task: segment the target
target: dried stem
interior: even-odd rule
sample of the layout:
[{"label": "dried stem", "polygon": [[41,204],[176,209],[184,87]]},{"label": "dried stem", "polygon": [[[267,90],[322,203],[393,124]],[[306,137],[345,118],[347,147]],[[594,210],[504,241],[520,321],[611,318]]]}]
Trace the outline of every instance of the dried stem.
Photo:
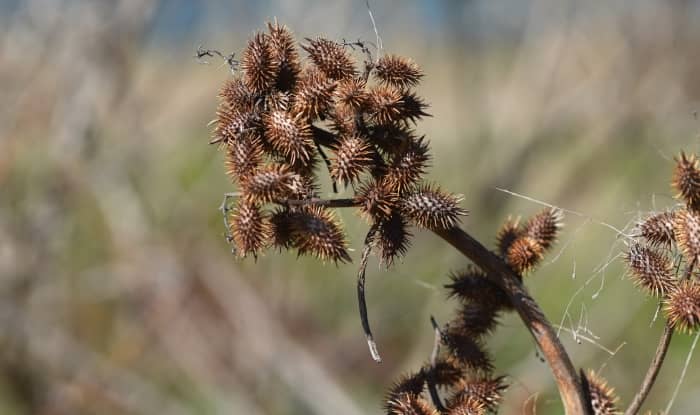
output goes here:
[{"label": "dried stem", "polygon": [[429,393],[432,401],[436,409],[441,413],[446,412],[446,409],[442,403],[434,379],[434,373],[440,348],[440,344],[442,339],[442,334],[439,325],[432,315],[430,319],[434,332],[434,342],[430,360],[431,368],[431,372],[426,381]]},{"label": "dried stem", "polygon": [[[317,151],[318,151],[325,164],[327,169],[330,175],[331,169],[331,163],[329,159],[321,147],[321,146],[317,141],[316,143]],[[330,179],[332,180],[332,188],[334,193],[338,193],[336,181],[334,179]]]},{"label": "dried stem", "polygon": [[370,327],[367,313],[367,309],[365,297],[365,274],[373,239],[377,229],[376,226],[372,226],[369,231],[365,239],[365,244],[362,253],[359,272],[358,271],[357,290],[358,302],[361,321],[362,326],[372,358],[379,364],[382,360],[378,352]]},{"label": "dried stem", "polygon": [[[674,331],[673,327],[667,321],[662,334],[659,340],[655,354],[646,373],[639,390],[635,395],[631,403],[625,412],[625,415],[636,415],[641,408],[655,382],[656,379],[664,362]],[[692,261],[687,267],[683,278],[688,279],[692,276],[692,272],[695,266],[695,261]]]}]

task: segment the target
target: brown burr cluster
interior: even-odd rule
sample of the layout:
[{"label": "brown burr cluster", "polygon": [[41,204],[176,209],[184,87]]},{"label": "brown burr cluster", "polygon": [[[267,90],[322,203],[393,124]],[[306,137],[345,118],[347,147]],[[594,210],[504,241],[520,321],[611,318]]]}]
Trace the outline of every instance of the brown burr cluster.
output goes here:
[{"label": "brown burr cluster", "polygon": [[631,244],[625,255],[630,275],[636,285],[642,288],[647,294],[661,298],[667,319],[674,329],[681,332],[693,332],[700,328],[700,284],[697,280],[696,271],[700,265],[700,170],[696,156],[681,153],[677,158],[671,185],[677,191],[676,198],[683,203],[671,210],[651,214],[638,225],[639,240]]},{"label": "brown burr cluster", "polygon": [[[357,206],[372,226],[372,240],[382,261],[389,265],[407,249],[411,235],[407,227],[411,224],[431,229],[450,228],[467,212],[459,207],[460,198],[422,180],[431,159],[427,142],[414,131],[415,123],[426,116],[427,103],[414,92],[424,74],[410,59],[393,55],[384,55],[375,60],[361,43],[347,44],[323,38],[305,39],[301,47],[308,59],[303,59],[294,36],[287,28],[274,22],[268,24],[268,30],[254,34],[243,53],[237,76],[225,82],[219,93],[220,100],[212,143],[219,143],[226,154],[227,173],[238,187],[237,205],[229,211],[229,236],[240,256],[256,256],[266,248],[296,249],[299,254],[310,254],[332,262],[350,261],[344,230],[327,204],[317,203],[322,160],[333,183],[353,190],[350,205]],[[366,59],[359,64],[353,55],[358,47]]]}]

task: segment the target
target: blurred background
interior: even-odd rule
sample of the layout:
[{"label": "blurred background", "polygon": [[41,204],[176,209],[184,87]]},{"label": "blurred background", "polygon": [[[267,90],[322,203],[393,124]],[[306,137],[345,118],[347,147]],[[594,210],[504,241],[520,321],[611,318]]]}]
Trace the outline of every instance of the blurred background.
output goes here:
[{"label": "blurred background", "polygon": [[[429,357],[433,339],[428,316],[447,322],[456,308],[442,287],[449,273],[468,263],[434,235],[419,231],[406,259],[388,271],[370,261],[367,292],[370,317],[384,361],[380,366],[370,360],[356,310],[354,264],[337,266],[273,251],[257,260],[236,261],[225,241],[219,207],[223,193],[234,190],[224,173],[222,153],[208,144],[220,84],[232,74],[220,59],[195,60],[197,46],[239,53],[250,35],[275,16],[299,35],[376,41],[364,1],[0,0],[0,414],[380,414],[382,393],[401,372],[417,369]],[[663,325],[654,319],[657,304],[636,290],[625,274],[620,255],[626,244],[615,229],[629,233],[640,216],[674,205],[669,182],[675,153],[698,150],[700,125],[695,112],[700,106],[700,4],[690,1],[562,1],[558,0],[406,1],[371,1],[385,51],[411,56],[427,73],[418,91],[431,105],[432,116],[417,126],[432,142],[434,161],[430,178],[465,196],[463,206],[471,211],[463,226],[485,243],[492,243],[499,223],[510,214],[530,215],[542,208],[538,203],[497,190],[505,189],[581,213],[568,213],[560,244],[526,284],[558,328],[577,366],[602,370],[627,404],[641,381]],[[537,357],[531,338],[515,316],[508,316],[489,342],[498,373],[509,374],[511,385],[500,414],[557,414],[563,412],[547,366]],[[694,338],[678,334],[646,408],[661,410],[669,403]],[[700,356],[692,361],[671,413],[694,414],[699,404]],[[349,210],[340,212],[350,235],[356,262],[367,225]]]}]

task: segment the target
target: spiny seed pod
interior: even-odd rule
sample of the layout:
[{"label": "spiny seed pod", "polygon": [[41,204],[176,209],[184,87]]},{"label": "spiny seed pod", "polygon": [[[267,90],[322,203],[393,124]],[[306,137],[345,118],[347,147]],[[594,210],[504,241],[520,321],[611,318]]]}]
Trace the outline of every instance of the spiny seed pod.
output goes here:
[{"label": "spiny seed pod", "polygon": [[396,258],[404,255],[408,249],[412,235],[408,230],[408,225],[401,215],[394,213],[389,217],[383,219],[379,222],[376,243],[379,249],[379,257],[382,263],[386,264],[387,267],[391,266]]},{"label": "spiny seed pod", "polygon": [[402,212],[410,220],[419,226],[433,230],[450,228],[458,224],[460,216],[467,215],[466,211],[459,207],[462,197],[441,191],[437,186],[423,184],[419,186],[413,191],[405,196],[401,201],[400,206]]},{"label": "spiny seed pod", "polygon": [[330,108],[337,83],[315,68],[308,68],[302,75],[301,79],[298,83],[295,92],[295,96],[294,111],[312,120],[317,118],[324,119],[326,113]]},{"label": "spiny seed pod", "polygon": [[673,266],[668,257],[648,247],[638,244],[634,244],[630,248],[625,257],[635,284],[641,287],[654,296],[662,296],[669,292],[675,285],[675,281],[673,273]]},{"label": "spiny seed pod", "polygon": [[589,397],[594,415],[615,415],[623,413],[617,409],[617,403],[620,398],[616,396],[614,388],[613,388],[608,385],[606,380],[601,377],[591,370],[589,370],[584,377],[588,387]]},{"label": "spiny seed pod", "polygon": [[411,60],[406,58],[394,55],[384,55],[378,61],[374,71],[375,77],[381,82],[399,88],[403,89],[414,86],[418,84],[423,74],[417,64]]},{"label": "spiny seed pod", "polygon": [[698,264],[700,257],[700,215],[688,210],[681,210],[676,213],[674,224],[674,236],[678,246],[688,262]]},{"label": "spiny seed pod", "polygon": [[273,59],[268,40],[268,35],[261,33],[256,33],[249,42],[247,47],[244,51],[240,67],[244,75],[243,80],[247,88],[255,93],[262,93],[270,89],[275,85],[277,76],[279,71],[279,67]]},{"label": "spiny seed pod", "polygon": [[244,194],[244,198],[262,204],[272,202],[279,199],[283,199],[290,193],[295,182],[300,180],[299,176],[289,171],[287,165],[275,164],[271,164],[243,177],[241,184],[241,188]]},{"label": "spiny seed pod", "polygon": [[358,126],[359,114],[354,110],[342,105],[336,105],[333,110],[329,115],[330,116],[331,126],[332,130],[339,136],[346,136],[353,135],[358,133]]},{"label": "spiny seed pod", "polygon": [[498,377],[494,378],[487,376],[485,377],[477,377],[463,380],[458,387],[459,392],[464,395],[472,397],[483,404],[488,411],[496,412],[501,402],[504,392],[508,386],[505,382],[505,377]]},{"label": "spiny seed pod", "polygon": [[548,207],[528,220],[524,227],[524,233],[535,240],[546,250],[552,246],[556,240],[558,232],[562,225],[561,221],[563,216],[560,209]]},{"label": "spiny seed pod", "polygon": [[310,127],[305,118],[298,114],[295,115],[281,111],[272,111],[263,118],[266,139],[271,143],[273,147],[287,158],[293,165],[297,160],[304,164],[311,160],[315,150],[315,146],[311,132]]},{"label": "spiny seed pod", "polygon": [[334,93],[336,102],[346,108],[356,111],[358,111],[366,107],[368,98],[368,94],[365,89],[366,85],[365,79],[353,77],[354,78],[349,78],[339,82],[338,86]]},{"label": "spiny seed pod", "polygon": [[483,371],[489,374],[493,369],[493,365],[489,356],[484,350],[482,344],[477,340],[458,330],[451,330],[449,327],[443,334],[443,342],[450,351],[450,357],[454,359],[459,363],[470,369],[477,371]]},{"label": "spiny seed pod", "polygon": [[233,210],[230,217],[231,234],[237,248],[237,252],[242,258],[250,254],[257,258],[257,252],[269,245],[271,238],[271,226],[269,220],[261,211],[258,205],[253,202],[240,198],[237,205]]},{"label": "spiny seed pod", "polygon": [[321,206],[307,206],[295,213],[291,225],[291,231],[292,245],[298,249],[299,255],[312,254],[324,261],[329,260],[335,262],[352,262],[346,248],[347,244],[344,233],[332,211]]},{"label": "spiny seed pod", "polygon": [[485,274],[480,270],[473,266],[469,266],[460,272],[455,272],[450,275],[451,283],[444,286],[449,290],[449,297],[454,297],[458,298],[464,302],[480,304],[494,308],[496,310],[512,310],[512,305],[508,298],[507,294],[496,284],[489,280]]},{"label": "spiny seed pod", "polygon": [[385,406],[388,414],[393,415],[439,415],[439,412],[427,401],[423,398],[419,396],[403,393],[405,394],[400,394],[391,400],[387,402]]},{"label": "spiny seed pod", "polygon": [[478,338],[493,332],[497,325],[498,311],[496,308],[479,303],[470,303],[462,305],[455,320],[450,325],[450,330],[455,330],[467,335],[472,338]]},{"label": "spiny seed pod", "polygon": [[385,401],[390,401],[402,394],[408,394],[416,396],[420,395],[423,391],[425,386],[425,374],[422,370],[416,373],[405,374],[399,377],[398,381],[394,383],[386,394]]},{"label": "spiny seed pod", "polygon": [[367,170],[373,163],[373,154],[372,147],[363,137],[356,135],[341,138],[335,150],[335,157],[331,161],[331,165],[330,174],[333,179],[347,185],[355,183],[363,172]]},{"label": "spiny seed pod", "polygon": [[459,366],[455,361],[442,358],[438,358],[434,365],[427,363],[424,365],[421,371],[425,374],[427,380],[438,386],[444,386],[449,387],[459,382],[464,375],[464,369]]},{"label": "spiny seed pod", "polygon": [[397,205],[398,198],[398,194],[390,189],[381,181],[371,180],[362,184],[356,193],[355,199],[359,206],[360,212],[369,220],[374,221],[389,218],[392,214],[394,209]]},{"label": "spiny seed pod", "polygon": [[403,112],[404,108],[403,96],[400,91],[392,87],[382,86],[371,88],[368,99],[369,113],[372,120],[378,124],[385,125],[401,120],[404,116]]},{"label": "spiny seed pod", "polygon": [[267,111],[277,111],[286,112],[290,109],[291,97],[288,92],[280,91],[276,91],[266,95],[264,99],[264,106]]},{"label": "spiny seed pod", "polygon": [[260,140],[253,134],[243,134],[239,139],[232,142],[227,149],[226,156],[226,173],[235,181],[245,180],[245,177],[256,171],[263,161],[264,155],[262,144]]},{"label": "spiny seed pod", "polygon": [[692,332],[697,331],[700,326],[700,284],[692,280],[684,280],[675,289],[670,292],[665,302],[665,311],[668,321],[677,331],[684,332]]},{"label": "spiny seed pod", "polygon": [[280,91],[288,91],[292,90],[297,80],[300,70],[299,57],[295,42],[294,37],[290,31],[286,26],[280,26],[276,21],[273,23],[268,23],[269,35],[269,44],[271,57],[273,64],[279,68],[279,70],[276,86]]},{"label": "spiny seed pod", "polygon": [[397,155],[406,150],[408,142],[417,142],[422,139],[417,137],[412,129],[403,124],[385,124],[383,125],[377,125],[372,128],[370,136],[372,142],[387,155]]},{"label": "spiny seed pod", "polygon": [[403,149],[394,156],[388,168],[385,178],[388,186],[400,193],[415,185],[418,182],[428,166],[430,158],[428,151],[428,146],[424,141],[424,136],[416,140],[407,140]]},{"label": "spiny seed pod", "polygon": [[675,240],[674,233],[674,228],[675,216],[674,212],[668,211],[655,214],[649,217],[639,224],[640,233],[647,241],[647,242],[653,246],[661,245],[665,247],[670,247]]},{"label": "spiny seed pod", "polygon": [[496,237],[496,245],[501,256],[506,257],[510,248],[514,241],[520,237],[523,233],[520,227],[520,217],[513,218],[509,216],[501,226]]},{"label": "spiny seed pod", "polygon": [[400,108],[400,119],[410,121],[414,123],[419,119],[426,116],[430,116],[431,115],[424,111],[428,108],[428,106],[423,99],[412,92],[405,92],[402,96],[401,102],[402,104]]},{"label": "spiny seed pod", "polygon": [[528,236],[523,235],[515,240],[511,245],[508,251],[506,259],[508,263],[517,273],[522,274],[534,268],[543,257],[544,248],[534,239]]},{"label": "spiny seed pod", "polygon": [[278,208],[271,214],[270,219],[272,238],[272,245],[279,248],[280,250],[292,248],[293,244],[292,235],[292,230],[294,217],[294,213],[285,207],[286,208]]},{"label": "spiny seed pod", "polygon": [[679,157],[676,157],[676,166],[673,174],[672,185],[678,192],[676,197],[685,201],[688,209],[697,210],[700,206],[700,170],[698,167],[698,162],[694,154],[688,156],[682,151]]},{"label": "spiny seed pod", "polygon": [[315,39],[305,38],[308,44],[301,47],[308,52],[311,59],[318,68],[326,74],[329,78],[337,80],[344,79],[352,76],[356,73],[353,61],[342,45],[324,38],[319,37]]},{"label": "spiny seed pod", "polygon": [[238,111],[237,109],[232,109],[222,105],[217,111],[216,124],[213,135],[214,138],[209,142],[212,144],[221,142],[225,144],[229,144],[238,139],[244,132],[253,131],[254,123],[251,113]]},{"label": "spiny seed pod", "polygon": [[245,85],[242,79],[238,78],[234,78],[226,81],[219,92],[219,96],[223,103],[230,109],[242,112],[246,112],[253,111],[255,104],[255,97]]},{"label": "spiny seed pod", "polygon": [[472,396],[462,392],[458,392],[447,401],[446,404],[448,410],[447,415],[485,415],[487,412],[487,408],[485,404]]}]

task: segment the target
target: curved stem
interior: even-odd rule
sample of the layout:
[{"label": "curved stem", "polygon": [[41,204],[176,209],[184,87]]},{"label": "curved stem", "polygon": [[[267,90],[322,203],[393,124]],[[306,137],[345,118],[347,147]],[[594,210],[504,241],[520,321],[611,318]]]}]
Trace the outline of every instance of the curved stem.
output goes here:
[{"label": "curved stem", "polygon": [[440,414],[447,412],[440,398],[435,381],[434,374],[435,369],[440,349],[440,345],[442,338],[442,334],[439,325],[433,316],[430,316],[430,320],[434,331],[434,342],[430,360],[431,369],[426,382],[431,399],[435,407]]},{"label": "curved stem", "polygon": [[657,377],[664,360],[669,347],[674,330],[669,324],[666,324],[658,345],[653,359],[648,369],[641,386],[627,410],[625,411],[625,415],[636,415],[639,411],[643,403],[647,397]]},{"label": "curved stem", "polygon": [[357,288],[358,303],[362,327],[365,334],[367,343],[372,357],[375,362],[380,363],[382,360],[373,337],[369,323],[365,295],[365,274],[371,248],[372,241],[376,232],[376,228],[374,225],[369,231],[365,239],[365,245],[363,249],[358,275]]}]

